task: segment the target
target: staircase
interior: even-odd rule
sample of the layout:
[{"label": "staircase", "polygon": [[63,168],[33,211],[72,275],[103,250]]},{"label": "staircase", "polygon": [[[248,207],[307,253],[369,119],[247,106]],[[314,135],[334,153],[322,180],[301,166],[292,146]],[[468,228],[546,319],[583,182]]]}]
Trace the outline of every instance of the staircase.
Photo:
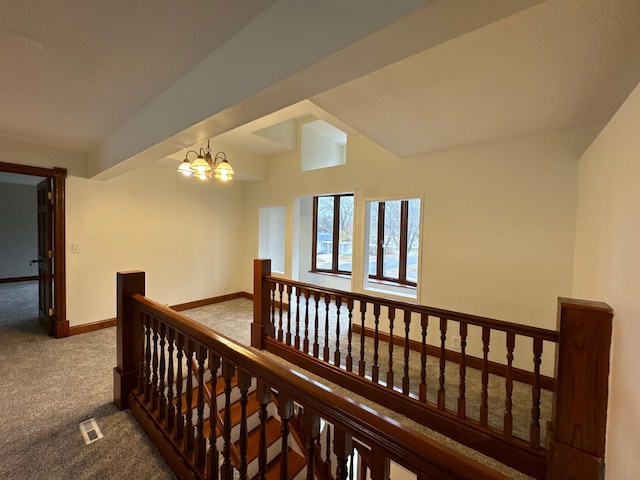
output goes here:
[{"label": "staircase", "polygon": [[[506,480],[506,476],[481,463],[393,421],[310,379],[298,371],[274,361],[254,349],[250,349],[144,296],[144,272],[118,273],[117,365],[114,369],[114,402],[119,409],[128,409],[180,479],[278,478],[284,480],[303,477],[323,480],[365,478],[389,478],[391,467],[400,466],[417,477],[444,480]],[[252,340],[263,337],[271,327],[263,322],[251,325]]]},{"label": "staircase", "polygon": [[[283,463],[282,422],[278,414],[277,397],[273,392],[269,392],[270,400],[266,406],[266,423],[265,434],[267,454],[266,477],[260,477],[259,453],[261,429],[260,413],[261,407],[257,397],[255,378],[247,391],[245,412],[247,427],[246,478],[255,479],[261,478],[272,479],[280,479],[280,467]],[[192,367],[192,398],[197,398],[199,389],[203,388],[205,401],[203,433],[206,438],[211,438],[211,424],[209,420],[211,413],[211,405],[215,402],[215,411],[217,415],[216,442],[217,450],[222,452],[224,448],[224,439],[225,417],[230,418],[231,448],[231,465],[236,470],[241,471],[240,445],[241,425],[243,415],[241,390],[238,386],[238,375],[237,371],[231,380],[229,415],[225,415],[226,406],[225,383],[221,367],[217,370],[216,390],[213,399],[210,391],[211,373],[207,370],[202,387],[198,382],[197,364],[194,360]],[[292,431],[286,440],[289,480],[306,478],[306,469],[307,461],[304,455],[304,449],[298,433],[291,422]],[[174,399],[174,405],[181,404],[181,412],[187,414],[187,384],[185,380],[181,401]],[[197,413],[194,405],[192,416],[196,418]]]}]

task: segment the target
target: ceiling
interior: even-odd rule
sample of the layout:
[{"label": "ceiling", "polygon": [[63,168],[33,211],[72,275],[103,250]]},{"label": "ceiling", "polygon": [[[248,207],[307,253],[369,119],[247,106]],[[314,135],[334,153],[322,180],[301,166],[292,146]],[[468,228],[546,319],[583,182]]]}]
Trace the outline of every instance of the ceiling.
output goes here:
[{"label": "ceiling", "polygon": [[502,20],[313,97],[312,101],[377,143],[400,157],[421,153],[576,128],[604,125],[640,80],[640,0],[551,0]]},{"label": "ceiling", "polygon": [[76,150],[86,151],[100,141],[212,51],[220,46],[275,0],[238,1],[184,0],[177,2],[144,0],[140,1],[63,0],[54,2],[46,0],[3,0],[0,7],[0,136]]},{"label": "ceiling", "polygon": [[310,115],[321,118],[351,134],[361,133],[396,155],[404,156],[556,131],[604,125],[640,80],[640,3],[636,0],[566,0],[530,1],[488,0],[480,6],[473,0],[379,2],[363,16],[364,3],[331,1],[321,3],[286,0],[151,2],[64,0],[60,2],[5,0],[0,12],[0,137],[87,152],[90,176],[101,178],[153,161],[175,167],[187,149],[199,146],[207,139],[267,157],[290,148],[255,133],[271,126]]}]

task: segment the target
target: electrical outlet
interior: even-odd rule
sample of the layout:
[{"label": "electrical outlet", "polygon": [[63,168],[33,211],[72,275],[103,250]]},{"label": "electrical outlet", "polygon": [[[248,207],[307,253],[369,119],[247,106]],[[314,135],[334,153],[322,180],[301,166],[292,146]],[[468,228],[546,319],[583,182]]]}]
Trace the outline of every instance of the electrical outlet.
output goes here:
[{"label": "electrical outlet", "polygon": [[461,337],[459,336],[452,336],[451,339],[451,347],[453,351],[460,352],[461,350]]}]

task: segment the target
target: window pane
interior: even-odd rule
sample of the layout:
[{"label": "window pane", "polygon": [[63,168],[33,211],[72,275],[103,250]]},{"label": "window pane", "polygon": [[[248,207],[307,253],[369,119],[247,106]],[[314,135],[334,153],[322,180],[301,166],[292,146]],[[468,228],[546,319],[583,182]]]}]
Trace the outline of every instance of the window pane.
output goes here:
[{"label": "window pane", "polygon": [[407,265],[406,278],[408,281],[417,283],[418,273],[419,230],[420,224],[420,199],[412,199],[408,201],[408,217],[407,240]]},{"label": "window pane", "polygon": [[353,214],[354,196],[341,196],[340,201],[339,237],[339,245],[338,270],[351,272],[352,268],[352,252],[353,230]]},{"label": "window pane", "polygon": [[318,197],[317,237],[316,238],[316,269],[332,270],[333,237],[334,197]]},{"label": "window pane", "polygon": [[384,230],[383,248],[384,253],[383,266],[383,277],[394,279],[399,279],[400,243],[401,206],[401,201],[386,201],[385,205]]},{"label": "window pane", "polygon": [[369,205],[370,213],[369,236],[369,255],[368,253],[369,264],[368,271],[369,275],[376,275],[377,250],[378,228],[378,214],[379,202],[370,202]]}]

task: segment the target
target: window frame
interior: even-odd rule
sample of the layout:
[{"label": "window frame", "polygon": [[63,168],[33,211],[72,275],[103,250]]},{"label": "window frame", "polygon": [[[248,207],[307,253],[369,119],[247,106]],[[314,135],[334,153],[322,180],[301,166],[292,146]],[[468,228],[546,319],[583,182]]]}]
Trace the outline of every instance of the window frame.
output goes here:
[{"label": "window frame", "polygon": [[[378,282],[397,284],[406,287],[417,288],[417,283],[407,279],[408,239],[409,217],[409,201],[417,198],[404,198],[406,199],[373,201],[372,203],[377,202],[378,206],[377,227],[376,264],[376,274],[368,273],[368,279]],[[386,203],[396,201],[401,202],[400,207],[400,227],[398,279],[384,276],[384,232],[386,208]],[[422,212],[422,201],[420,201],[420,212]]]},{"label": "window frame", "polygon": [[[340,194],[330,194],[313,196],[313,210],[312,227],[313,225],[311,256],[312,254],[311,267],[311,272],[320,273],[351,276],[353,269],[353,260],[352,267],[350,271],[339,269],[339,258],[340,212],[341,198],[346,197],[353,197],[354,206],[355,208],[355,197],[354,193],[342,193]],[[317,267],[318,213],[318,198],[333,197],[333,207],[332,254],[331,269],[323,269]],[[352,260],[353,258],[353,238],[352,240]]]}]

